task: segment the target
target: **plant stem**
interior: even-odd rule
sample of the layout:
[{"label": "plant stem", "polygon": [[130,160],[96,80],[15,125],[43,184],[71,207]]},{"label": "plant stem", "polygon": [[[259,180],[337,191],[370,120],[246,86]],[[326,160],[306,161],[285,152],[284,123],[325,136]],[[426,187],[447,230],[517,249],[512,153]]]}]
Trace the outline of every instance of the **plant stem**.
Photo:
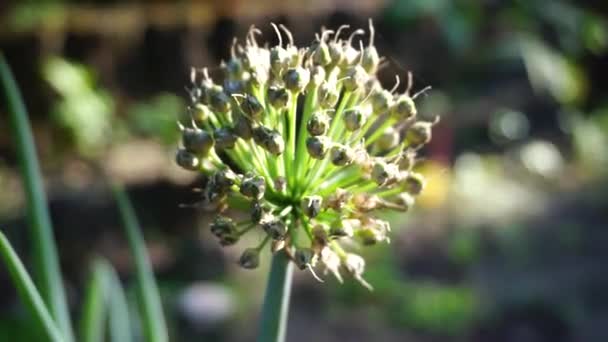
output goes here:
[{"label": "plant stem", "polygon": [[2,86],[9,113],[10,129],[16,149],[22,174],[27,206],[27,215],[33,247],[35,269],[34,277],[39,284],[42,297],[63,335],[66,341],[73,341],[73,333],[59,263],[57,249],[52,228],[50,216],[46,201],[46,196],[36,152],[33,136],[29,124],[27,112],[20,93],[11,71],[2,54],[0,54],[0,82]]},{"label": "plant stem", "polygon": [[279,251],[273,255],[270,273],[268,280],[263,306],[258,338],[257,342],[283,342],[285,339],[289,306],[292,279],[293,269],[293,264],[288,258],[284,251]]}]

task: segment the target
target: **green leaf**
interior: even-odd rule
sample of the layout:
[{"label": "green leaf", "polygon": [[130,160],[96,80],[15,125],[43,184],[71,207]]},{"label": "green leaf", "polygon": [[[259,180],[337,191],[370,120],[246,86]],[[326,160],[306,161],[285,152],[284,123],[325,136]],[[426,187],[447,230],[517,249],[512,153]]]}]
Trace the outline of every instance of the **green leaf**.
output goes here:
[{"label": "green leaf", "polygon": [[21,261],[15,252],[4,234],[0,231],[0,255],[7,268],[20,297],[26,304],[38,322],[43,328],[50,340],[58,342],[65,340],[57,326],[53,320],[43,300]]},{"label": "green leaf", "polygon": [[161,300],[147,253],[145,245],[134,210],[123,188],[119,186],[113,186],[114,194],[122,217],[128,240],[134,259],[136,269],[137,289],[144,331],[147,341],[156,342],[164,342],[168,341],[168,333],[164,316],[162,310]]},{"label": "green leaf", "polygon": [[27,202],[27,213],[30,231],[30,238],[33,243],[35,271],[35,278],[39,282],[43,300],[47,303],[53,317],[56,321],[67,341],[73,341],[73,333],[60,270],[57,251],[52,229],[50,217],[46,201],[46,197],[36,153],[33,137],[29,124],[27,112],[20,93],[10,69],[3,56],[0,53],[0,80],[5,98],[9,111],[10,126],[17,152],[23,176]]}]

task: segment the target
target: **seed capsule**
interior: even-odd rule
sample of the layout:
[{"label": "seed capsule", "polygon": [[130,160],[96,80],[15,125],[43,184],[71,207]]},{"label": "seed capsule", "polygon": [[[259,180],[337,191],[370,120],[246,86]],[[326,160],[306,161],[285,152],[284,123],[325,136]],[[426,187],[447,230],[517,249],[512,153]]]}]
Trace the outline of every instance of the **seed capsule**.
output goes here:
[{"label": "seed capsule", "polygon": [[287,233],[287,228],[284,222],[279,219],[275,217],[270,218],[272,219],[264,220],[261,223],[262,229],[274,240],[284,240],[285,236]]},{"label": "seed capsule", "polygon": [[352,163],[354,159],[354,151],[350,147],[342,145],[334,145],[331,149],[330,154],[330,158],[332,163],[337,166],[344,166],[348,165]]},{"label": "seed capsule", "polygon": [[363,88],[368,78],[366,71],[359,65],[355,65],[347,68],[344,74],[343,87],[348,91],[354,91]]},{"label": "seed capsule", "polygon": [[269,58],[270,56],[270,64],[272,72],[276,75],[280,75],[283,70],[287,69],[289,61],[289,56],[287,51],[283,47],[279,46],[274,46],[276,47],[271,48]]},{"label": "seed capsule", "polygon": [[258,267],[259,265],[259,260],[260,258],[258,249],[254,248],[246,248],[240,257],[238,262],[240,266],[246,269],[254,269]]},{"label": "seed capsule", "polygon": [[216,150],[230,149],[234,148],[236,141],[237,137],[233,133],[231,129],[223,127],[224,128],[219,128],[214,131],[214,135],[215,145]]},{"label": "seed capsule", "polygon": [[405,192],[398,194],[395,203],[398,207],[399,205],[399,210],[406,212],[415,204],[415,198],[410,194],[406,192]]},{"label": "seed capsule", "polygon": [[235,116],[236,118],[234,125],[233,132],[234,130],[234,134],[243,139],[246,140],[250,139],[252,136],[252,123],[249,118],[248,118],[240,114]]},{"label": "seed capsule", "polygon": [[227,113],[230,109],[231,105],[231,100],[228,94],[224,92],[221,86],[214,86],[209,93],[209,104],[212,109],[217,112],[223,113]]},{"label": "seed capsule", "polygon": [[339,94],[335,85],[327,82],[325,82],[319,87],[318,98],[321,108],[327,109],[335,107],[339,98]]},{"label": "seed capsule", "polygon": [[308,86],[307,90],[312,91],[314,91],[316,87],[317,88],[324,82],[326,77],[326,73],[325,69],[319,66],[315,66],[310,70],[311,75],[311,79],[308,85]]},{"label": "seed capsule", "polygon": [[247,94],[241,103],[241,109],[248,117],[254,121],[261,121],[264,110],[263,107],[256,97]]},{"label": "seed capsule", "polygon": [[185,128],[182,133],[182,141],[185,149],[194,154],[201,156],[205,156],[209,151],[213,145],[214,142],[212,137],[205,131],[197,128]]},{"label": "seed capsule", "polygon": [[378,66],[380,62],[380,58],[376,48],[373,46],[368,46],[362,51],[361,65],[366,72],[370,74],[375,74],[377,70]]},{"label": "seed capsule", "polygon": [[244,70],[243,64],[240,58],[236,57],[232,57],[229,61],[223,64],[222,67],[225,71],[227,77],[229,78],[236,79],[240,78]]},{"label": "seed capsule", "polygon": [[277,109],[282,109],[286,107],[289,101],[290,97],[290,93],[284,88],[276,87],[277,86],[272,86],[268,88],[267,94],[268,102],[272,106]]},{"label": "seed capsule", "polygon": [[181,167],[187,170],[193,171],[197,171],[200,165],[200,161],[197,156],[190,152],[184,149],[179,149],[176,154],[176,163]]},{"label": "seed capsule", "polygon": [[252,221],[256,223],[260,223],[265,216],[265,215],[270,213],[270,208],[262,203],[258,201],[254,201],[251,208],[250,212]]},{"label": "seed capsule", "polygon": [[223,191],[229,190],[237,181],[237,176],[232,170],[228,169],[222,169],[224,170],[219,170],[214,173],[212,177],[212,181],[214,185]]},{"label": "seed capsule", "polygon": [[344,121],[346,129],[350,131],[356,131],[362,127],[366,120],[366,116],[360,108],[356,107],[355,108],[349,109],[344,111]]},{"label": "seed capsule", "polygon": [[376,146],[382,151],[384,151],[392,149],[398,145],[400,141],[400,137],[399,132],[392,127],[388,127],[382,134],[376,142]]},{"label": "seed capsule", "polygon": [[212,113],[209,107],[200,103],[196,103],[198,104],[195,104],[191,111],[190,111],[192,119],[198,126],[202,126],[207,120]]},{"label": "seed capsule", "polygon": [[414,151],[409,149],[402,152],[399,158],[398,165],[399,165],[399,169],[403,171],[409,171],[412,169],[416,162],[416,155]]},{"label": "seed capsule", "polygon": [[263,177],[251,174],[246,175],[241,183],[240,190],[241,194],[254,199],[260,200],[264,195],[266,185]]},{"label": "seed capsule", "polygon": [[243,81],[236,79],[226,79],[223,84],[223,87],[224,91],[227,95],[238,94],[242,93],[245,89],[245,85]]},{"label": "seed capsule", "polygon": [[211,232],[216,236],[219,237],[236,232],[236,225],[232,219],[221,215],[217,215],[211,224],[210,227]]},{"label": "seed capsule", "polygon": [[322,200],[321,196],[314,195],[312,196],[306,196],[302,199],[301,204],[301,208],[305,215],[311,218],[317,217],[321,210]]},{"label": "seed capsule", "polygon": [[274,155],[280,155],[284,150],[285,146],[284,141],[281,135],[278,131],[262,126],[258,126],[252,130],[254,141],[259,145],[270,153]]},{"label": "seed capsule", "polygon": [[221,246],[228,246],[236,244],[240,238],[240,237],[237,232],[232,232],[234,233],[225,234],[220,237],[219,236],[220,242]]},{"label": "seed capsule", "polygon": [[416,116],[417,112],[415,104],[412,98],[408,95],[403,95],[399,96],[392,106],[390,111],[393,116],[400,119],[406,120]]},{"label": "seed capsule", "polygon": [[294,261],[297,267],[301,270],[303,270],[310,266],[316,261],[316,256],[314,251],[310,248],[298,248],[294,254]]},{"label": "seed capsule", "polygon": [[360,228],[361,224],[360,220],[356,219],[341,219],[341,218],[333,221],[330,226],[329,232],[329,236],[333,238],[352,237],[354,234],[354,230]]},{"label": "seed capsule", "polygon": [[301,67],[294,67],[296,68],[291,68],[287,70],[283,77],[283,80],[287,89],[295,93],[303,91],[306,87],[310,80],[310,71]]},{"label": "seed capsule", "polygon": [[381,160],[377,160],[373,165],[371,174],[371,178],[374,182],[380,186],[382,186],[395,181],[399,173],[397,165],[393,164],[387,163]]},{"label": "seed capsule", "polygon": [[376,91],[371,95],[370,99],[372,106],[373,112],[376,114],[380,114],[384,113],[388,111],[392,104],[393,99],[393,95],[389,91],[384,89],[381,89]]},{"label": "seed capsule", "polygon": [[330,125],[330,119],[328,115],[322,112],[314,112],[311,116],[307,123],[307,129],[310,135],[317,136],[326,134],[328,129]]},{"label": "seed capsule", "polygon": [[415,148],[422,146],[430,142],[432,135],[432,127],[433,123],[427,122],[416,122],[407,130],[406,135],[406,139],[410,147]]},{"label": "seed capsule", "polygon": [[312,53],[312,60],[314,64],[314,65],[321,66],[326,66],[330,64],[332,60],[331,57],[328,45],[325,42],[321,41],[322,42],[318,42]]},{"label": "seed capsule", "polygon": [[420,194],[424,188],[426,184],[426,182],[423,175],[419,173],[414,172],[410,172],[405,179],[405,183],[406,191],[412,195],[416,196]]},{"label": "seed capsule", "polygon": [[307,138],[306,143],[307,150],[309,154],[312,158],[319,159],[323,159],[327,153],[330,146],[330,142],[328,138],[324,136],[314,136]]}]

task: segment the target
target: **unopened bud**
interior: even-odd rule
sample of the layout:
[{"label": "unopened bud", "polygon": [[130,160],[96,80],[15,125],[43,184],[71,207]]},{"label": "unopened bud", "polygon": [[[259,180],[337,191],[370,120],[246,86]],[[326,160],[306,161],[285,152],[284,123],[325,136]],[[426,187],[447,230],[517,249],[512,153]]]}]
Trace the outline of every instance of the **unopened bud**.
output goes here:
[{"label": "unopened bud", "polygon": [[307,123],[307,129],[310,135],[317,136],[326,134],[329,128],[330,124],[330,119],[328,115],[322,112],[314,112],[311,116]]},{"label": "unopened bud", "polygon": [[210,134],[203,130],[196,128],[185,128],[182,133],[182,141],[185,149],[199,156],[205,156],[210,150],[214,143],[213,139]]},{"label": "unopened bud", "polygon": [[307,138],[306,143],[307,150],[309,154],[312,158],[319,159],[323,159],[327,153],[330,146],[330,142],[328,138],[324,136],[314,136]]},{"label": "unopened bud", "polygon": [[252,132],[254,141],[263,148],[270,153],[274,155],[279,155],[284,151],[285,145],[283,138],[279,132],[263,126],[259,126],[254,128]]},{"label": "unopened bud", "polygon": [[244,113],[250,118],[254,121],[261,121],[264,111],[263,107],[256,97],[247,94],[241,103],[241,108]]},{"label": "unopened bud", "polygon": [[273,107],[277,109],[282,109],[286,107],[290,97],[290,93],[284,88],[276,87],[277,86],[272,86],[268,88],[267,94],[268,102]]},{"label": "unopened bud", "polygon": [[266,185],[263,177],[255,175],[250,174],[245,176],[241,183],[240,190],[241,194],[254,199],[259,199],[263,198],[265,190]]},{"label": "unopened bud", "polygon": [[407,130],[406,135],[406,139],[410,146],[414,148],[427,144],[431,140],[432,134],[432,127],[433,123],[427,122],[416,122]]},{"label": "unopened bud", "polygon": [[301,208],[305,215],[311,218],[317,217],[321,210],[322,200],[322,196],[313,195],[311,196],[306,196],[302,199],[301,204]]},{"label": "unopened bud", "polygon": [[354,131],[360,129],[366,121],[366,116],[360,108],[356,107],[355,108],[349,109],[344,111],[344,121],[346,129],[350,131]]},{"label": "unopened bud", "polygon": [[332,108],[336,105],[339,98],[339,94],[337,90],[335,85],[327,82],[325,82],[319,87],[318,94],[318,100],[321,107],[325,109]]},{"label": "unopened bud", "polygon": [[184,149],[179,149],[176,154],[176,161],[177,165],[187,170],[193,171],[197,171],[200,165],[200,161],[198,157],[192,153]]},{"label": "unopened bud", "polygon": [[240,257],[238,262],[240,266],[246,269],[254,269],[258,267],[259,266],[260,254],[258,249],[256,248],[246,248]]},{"label": "unopened bud", "polygon": [[306,87],[310,80],[310,71],[301,67],[294,67],[296,68],[291,68],[284,74],[283,79],[286,88],[293,92],[299,92],[303,91]]},{"label": "unopened bud", "polygon": [[417,112],[415,104],[412,98],[408,95],[403,95],[399,96],[393,104],[391,108],[391,114],[395,117],[404,120],[406,120],[416,116]]},{"label": "unopened bud", "polygon": [[215,148],[218,150],[229,149],[234,148],[236,141],[237,137],[233,133],[231,129],[223,127],[224,128],[219,128],[214,131]]},{"label": "unopened bud", "polygon": [[344,166],[348,165],[352,163],[354,159],[354,151],[350,147],[343,145],[334,145],[330,151],[330,158],[332,163],[337,166]]},{"label": "unopened bud", "polygon": [[360,89],[362,89],[366,82],[368,78],[366,71],[359,65],[355,65],[347,68],[344,74],[343,87],[348,91],[354,91]]}]

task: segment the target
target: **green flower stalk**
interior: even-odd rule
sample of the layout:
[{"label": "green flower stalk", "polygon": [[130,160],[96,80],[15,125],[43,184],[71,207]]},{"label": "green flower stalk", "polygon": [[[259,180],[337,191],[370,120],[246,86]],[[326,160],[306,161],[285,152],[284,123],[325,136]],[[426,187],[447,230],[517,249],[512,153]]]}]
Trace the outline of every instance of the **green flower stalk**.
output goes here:
[{"label": "green flower stalk", "polygon": [[[382,61],[374,45],[374,28],[370,20],[368,45],[354,46],[353,41],[364,30],[356,30],[343,39],[342,35],[348,27],[344,25],[335,31],[323,30],[309,47],[297,48],[290,32],[283,26],[273,25],[280,44],[269,48],[255,41],[260,30],[251,27],[243,45],[234,42],[230,60],[221,63],[221,76],[212,78],[207,69],[193,69],[191,74],[189,120],[178,124],[182,132],[182,147],[177,151],[176,162],[185,169],[206,175],[198,207],[219,212],[209,228],[222,245],[234,245],[244,235],[258,229],[265,237],[258,246],[247,246],[239,260],[242,268],[255,269],[260,263],[260,251],[267,246],[275,253],[284,253],[298,269],[310,271],[318,280],[315,270],[333,274],[341,283],[343,274],[349,275],[368,288],[372,288],[364,279],[365,259],[347,250],[354,243],[366,246],[389,241],[390,224],[374,215],[383,210],[409,211],[425,185],[424,177],[414,171],[418,150],[430,141],[432,128],[438,121],[426,122],[418,118],[415,100],[427,88],[411,96],[412,78],[408,73],[407,90],[400,95],[396,91],[399,80],[392,90],[385,89],[375,76]],[[238,221],[223,215],[228,208],[246,211],[246,218]]]}]

